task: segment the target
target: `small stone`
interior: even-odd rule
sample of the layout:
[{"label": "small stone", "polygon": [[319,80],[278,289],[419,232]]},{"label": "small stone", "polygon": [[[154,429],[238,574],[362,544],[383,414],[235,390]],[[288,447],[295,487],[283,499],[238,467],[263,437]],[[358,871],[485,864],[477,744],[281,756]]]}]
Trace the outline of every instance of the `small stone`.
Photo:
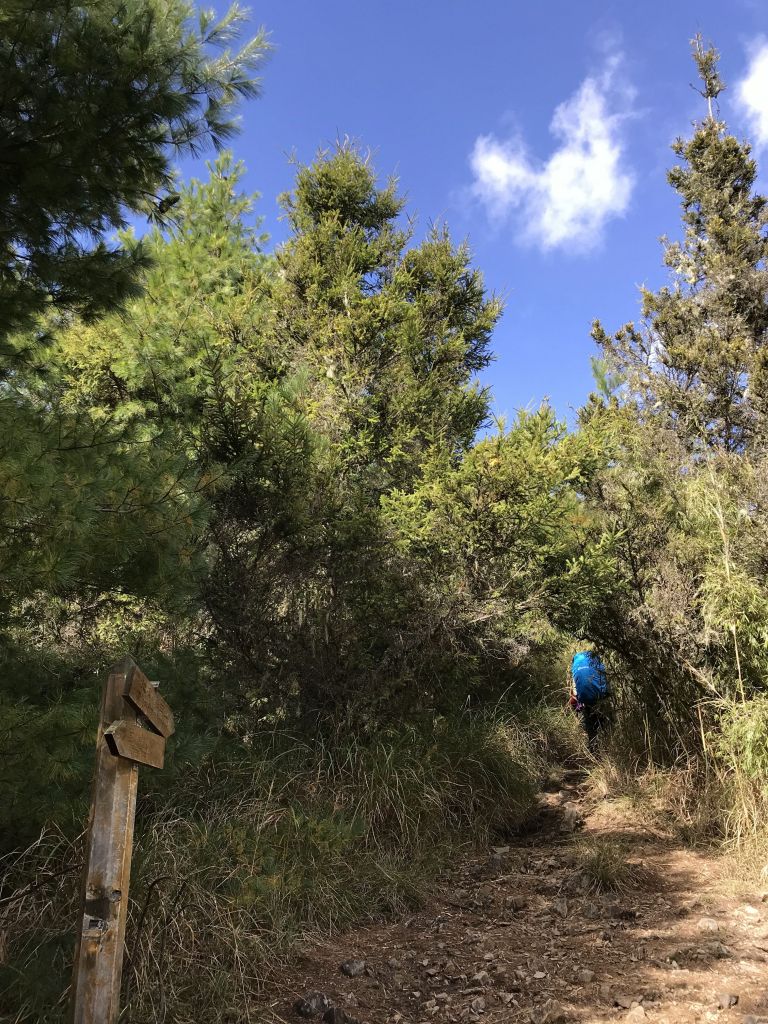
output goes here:
[{"label": "small stone", "polygon": [[470,1008],[473,1013],[478,1015],[484,1013],[486,1005],[485,999],[481,996],[477,996],[471,1001]]},{"label": "small stone", "polygon": [[709,917],[702,917],[697,923],[697,930],[702,933],[711,934],[719,932],[719,926],[717,921]]},{"label": "small stone", "polygon": [[624,993],[614,995],[613,1000],[615,1005],[621,1008],[628,1009],[632,1008],[633,1004],[638,1001],[633,997]]},{"label": "small stone", "polygon": [[726,959],[731,956],[731,952],[730,948],[721,942],[716,942],[708,947],[710,953],[717,959]]},{"label": "small stone", "polygon": [[637,1005],[631,1008],[624,1019],[629,1024],[637,1024],[637,1022],[641,1022],[646,1020],[646,1014],[644,1009],[641,1005]]},{"label": "small stone", "polygon": [[570,832],[575,831],[583,822],[583,817],[577,805],[569,804],[563,804],[562,823],[562,830]]},{"label": "small stone", "polygon": [[739,995],[731,993],[722,993],[717,996],[718,1009],[728,1009],[737,1005],[739,1001]]},{"label": "small stone", "polygon": [[588,969],[584,969],[579,972],[578,979],[581,984],[585,985],[590,984],[594,981],[595,977],[595,972]]},{"label": "small stone", "polygon": [[544,1004],[532,1007],[529,1011],[529,1018],[532,1024],[557,1024],[564,1019],[562,1008],[555,1000],[548,999]]},{"label": "small stone", "polygon": [[488,972],[483,969],[472,976],[470,980],[474,983],[484,986],[490,984],[491,978]]},{"label": "small stone", "polygon": [[340,971],[348,977],[353,978],[358,977],[365,973],[366,967],[366,962],[362,960],[356,960],[352,960],[344,961],[340,966]]},{"label": "small stone", "polygon": [[324,1014],[331,1006],[331,1001],[328,996],[321,992],[313,991],[308,993],[294,1004],[294,1008],[297,1014],[307,1018]]},{"label": "small stone", "polygon": [[400,962],[394,957],[390,957],[387,961],[387,966],[393,969],[397,969],[401,966]]},{"label": "small stone", "polygon": [[345,1012],[341,1008],[333,1007],[324,1012],[322,1019],[325,1024],[348,1024],[351,1020]]},{"label": "small stone", "polygon": [[568,904],[566,898],[561,898],[556,900],[554,904],[554,908],[557,914],[562,918],[566,918],[568,914]]},{"label": "small stone", "polygon": [[539,980],[545,979],[546,977],[546,972],[542,971],[536,971],[533,975],[534,979]]}]

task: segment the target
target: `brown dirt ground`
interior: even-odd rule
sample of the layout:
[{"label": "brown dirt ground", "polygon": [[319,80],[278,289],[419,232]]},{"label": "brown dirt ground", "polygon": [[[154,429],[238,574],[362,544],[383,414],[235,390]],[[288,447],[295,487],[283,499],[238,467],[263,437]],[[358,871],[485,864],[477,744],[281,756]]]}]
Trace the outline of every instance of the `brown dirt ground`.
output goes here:
[{"label": "brown dirt ground", "polygon": [[[274,978],[264,995],[260,1012],[273,1020],[299,1024],[293,1003],[310,991],[324,992],[346,1014],[365,1024],[498,1024],[556,1024],[562,1022],[647,1021],[651,1024],[768,1024],[768,904],[759,890],[733,886],[717,854],[686,848],[675,838],[634,825],[618,803],[589,796],[574,783],[556,794],[543,794],[536,830],[495,851],[465,860],[442,884],[425,909],[404,920],[367,927],[309,945]],[[579,850],[585,842],[608,838],[626,845],[633,883],[620,894],[595,893],[579,869]],[[367,970],[357,978],[346,977],[339,971],[342,960],[364,959]],[[719,1008],[730,997],[739,996],[735,1006]]]}]

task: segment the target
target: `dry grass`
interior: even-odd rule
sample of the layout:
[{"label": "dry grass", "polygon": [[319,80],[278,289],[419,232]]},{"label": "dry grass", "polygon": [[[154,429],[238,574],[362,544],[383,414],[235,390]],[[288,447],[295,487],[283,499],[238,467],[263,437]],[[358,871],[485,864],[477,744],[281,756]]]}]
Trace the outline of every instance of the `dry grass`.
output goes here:
[{"label": "dry grass", "polygon": [[[510,724],[466,718],[456,723],[444,723],[426,738],[410,730],[369,746],[352,741],[326,746],[273,738],[257,758],[190,771],[183,790],[165,804],[139,813],[134,859],[121,1024],[220,1024],[233,1019],[244,1024],[257,1021],[256,996],[269,972],[299,936],[322,933],[362,920],[374,920],[419,903],[435,870],[464,846],[489,840],[522,820],[532,805],[542,765],[536,746]],[[0,1017],[15,1024],[64,1021],[63,993],[67,984],[78,901],[80,844],[48,829],[33,846],[3,863],[0,933],[6,940],[6,960],[0,964]]]},{"label": "dry grass", "polygon": [[674,834],[683,841],[695,845],[701,843],[708,844],[723,836],[725,797],[720,776],[700,758],[681,759],[673,765],[663,767],[628,758],[625,751],[610,751],[590,768],[589,785],[593,795],[599,798],[609,797],[626,803],[635,823],[669,834]]},{"label": "dry grass", "polygon": [[589,891],[595,893],[614,893],[623,895],[648,883],[648,874],[643,865],[630,858],[626,843],[610,837],[596,837],[581,841],[575,849],[575,863]]}]

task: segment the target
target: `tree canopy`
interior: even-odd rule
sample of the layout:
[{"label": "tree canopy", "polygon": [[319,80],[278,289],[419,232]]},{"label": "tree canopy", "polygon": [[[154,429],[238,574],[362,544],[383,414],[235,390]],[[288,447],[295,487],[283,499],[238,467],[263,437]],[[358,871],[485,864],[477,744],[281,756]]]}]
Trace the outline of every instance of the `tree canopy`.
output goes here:
[{"label": "tree canopy", "polygon": [[142,247],[114,245],[109,236],[133,215],[166,216],[176,199],[171,161],[176,154],[227,140],[236,128],[232,116],[236,100],[258,93],[257,71],[268,49],[264,32],[233,51],[245,15],[235,4],[220,19],[181,0],[108,0],[78,5],[63,0],[42,4],[22,0],[9,0],[0,10],[0,305],[3,335],[33,323],[35,317],[49,309],[69,310],[87,318],[120,302],[138,288],[137,272],[145,265]]}]

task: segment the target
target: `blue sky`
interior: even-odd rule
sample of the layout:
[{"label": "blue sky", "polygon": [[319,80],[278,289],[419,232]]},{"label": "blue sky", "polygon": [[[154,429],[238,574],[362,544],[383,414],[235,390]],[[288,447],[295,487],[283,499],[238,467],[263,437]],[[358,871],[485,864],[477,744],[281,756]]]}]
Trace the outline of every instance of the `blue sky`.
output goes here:
[{"label": "blue sky", "polygon": [[275,50],[264,71],[263,96],[242,110],[242,131],[231,147],[248,168],[246,187],[261,193],[260,211],[274,243],[286,236],[276,199],[292,183],[291,155],[304,162],[339,137],[350,136],[371,149],[380,175],[396,174],[422,233],[433,220],[446,221],[456,239],[467,238],[488,286],[505,298],[506,310],[493,342],[497,358],[484,379],[493,386],[495,411],[506,415],[548,396],[559,414],[568,417],[592,389],[590,324],[597,316],[611,329],[636,316],[639,284],[657,287],[664,279],[658,236],[679,233],[678,201],[665,181],[672,139],[687,132],[704,105],[691,86],[695,79],[688,41],[698,31],[718,46],[728,87],[721,100],[721,113],[738,135],[751,137],[765,163],[764,187],[768,190],[768,0],[646,0],[642,3],[554,0],[532,4],[503,0],[393,0],[373,6],[347,0],[265,0],[251,6],[252,22],[269,30]]}]

